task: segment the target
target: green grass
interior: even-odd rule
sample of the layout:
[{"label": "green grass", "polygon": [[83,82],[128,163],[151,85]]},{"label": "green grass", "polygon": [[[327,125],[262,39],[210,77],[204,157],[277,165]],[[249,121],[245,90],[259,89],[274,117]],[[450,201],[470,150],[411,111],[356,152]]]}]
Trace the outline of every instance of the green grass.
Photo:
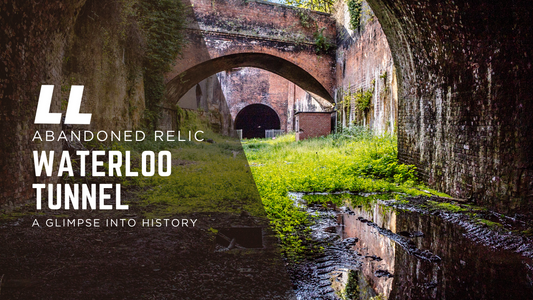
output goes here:
[{"label": "green grass", "polygon": [[440,209],[456,213],[470,211],[470,209],[466,208],[463,207],[457,204],[449,203],[445,202],[427,201],[429,207],[437,209]]},{"label": "green grass", "polygon": [[150,218],[166,217],[178,214],[198,212],[207,212],[240,213],[245,210],[253,216],[266,217],[261,201],[239,140],[219,135],[210,130],[208,122],[198,116],[195,112],[179,110],[182,132],[201,130],[205,132],[200,136],[206,141],[168,142],[154,141],[153,136],[147,136],[144,142],[114,144],[112,148],[123,151],[130,150],[135,161],[136,170],[140,169],[140,159],[142,151],[150,150],[155,151],[167,150],[171,151],[173,161],[172,174],[168,177],[155,176],[151,177],[137,177],[125,179],[124,185],[136,186],[140,191],[138,195],[144,216]]},{"label": "green grass", "polygon": [[[286,256],[292,259],[300,259],[308,249],[305,245],[306,233],[310,220],[306,213],[294,206],[292,201],[288,196],[288,192],[334,192],[339,191],[388,193],[393,192],[414,196],[421,195],[429,195],[436,192],[418,184],[416,177],[416,170],[414,166],[400,164],[397,160],[397,144],[395,138],[387,136],[381,137],[373,136],[364,130],[354,130],[350,132],[296,142],[293,134],[271,139],[255,139],[244,141],[243,146],[264,206],[275,230],[281,239],[282,248]],[[343,196],[338,196],[333,202],[337,204]],[[333,201],[326,196],[323,201]]]},{"label": "green grass", "polygon": [[222,212],[239,213],[244,210],[255,216],[264,216],[264,211],[247,163],[242,151],[234,157],[233,152],[242,149],[238,141],[214,136],[210,137],[216,140],[214,144],[203,142],[193,142],[181,143],[179,147],[149,146],[154,142],[149,142],[146,146],[135,145],[135,149],[122,148],[130,151],[134,150],[137,158],[140,154],[140,149],[160,149],[170,149],[174,163],[172,174],[168,177],[155,176],[131,178],[126,184],[138,186],[143,190],[140,194],[141,205],[145,206],[145,217],[163,217],[181,213],[202,212]]},{"label": "green grass", "polygon": [[478,223],[486,226],[492,229],[503,228],[503,225],[501,223],[495,222],[488,220],[479,218],[478,220],[477,218]]}]

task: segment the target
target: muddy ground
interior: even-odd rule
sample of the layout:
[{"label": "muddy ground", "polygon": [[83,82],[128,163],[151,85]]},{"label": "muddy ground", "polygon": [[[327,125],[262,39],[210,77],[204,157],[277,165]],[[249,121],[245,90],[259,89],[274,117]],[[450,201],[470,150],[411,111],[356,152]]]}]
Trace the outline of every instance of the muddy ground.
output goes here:
[{"label": "muddy ground", "polygon": [[[45,225],[45,219],[63,219],[86,218],[96,219],[127,218],[142,220],[140,208],[134,206],[128,213],[74,212],[46,212],[46,216],[35,216],[35,205],[30,205],[17,212],[17,217],[0,220],[0,299],[248,299],[286,299],[291,297],[292,288],[277,246],[277,240],[269,230],[265,219],[255,218],[244,212],[240,214],[218,213],[202,213],[170,216],[169,219],[198,219],[194,227],[171,227],[150,228],[122,226],[111,228],[103,226],[99,228],[49,227]],[[213,229],[231,227],[261,227],[263,247],[250,249],[216,243],[217,234]],[[41,227],[31,227],[36,218],[40,221]]]}]

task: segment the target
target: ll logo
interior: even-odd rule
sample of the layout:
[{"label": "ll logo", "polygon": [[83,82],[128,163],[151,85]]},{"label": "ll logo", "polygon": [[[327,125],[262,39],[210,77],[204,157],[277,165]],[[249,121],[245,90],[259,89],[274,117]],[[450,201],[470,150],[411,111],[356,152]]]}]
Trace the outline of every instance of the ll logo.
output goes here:
[{"label": "ll logo", "polygon": [[[51,113],[50,109],[54,87],[53,85],[42,85],[38,102],[36,115],[34,123],[37,124],[60,124],[61,120],[61,113]],[[65,117],[65,124],[90,124],[92,114],[88,113],[79,113],[83,92],[84,86],[80,85],[72,85]]]}]

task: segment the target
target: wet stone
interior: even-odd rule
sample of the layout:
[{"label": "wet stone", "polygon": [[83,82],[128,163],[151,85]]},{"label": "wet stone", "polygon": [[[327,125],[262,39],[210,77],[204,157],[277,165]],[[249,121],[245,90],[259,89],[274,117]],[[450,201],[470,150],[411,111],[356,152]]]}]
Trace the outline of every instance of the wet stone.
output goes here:
[{"label": "wet stone", "polygon": [[[351,205],[349,196],[345,204],[334,211],[323,207],[319,210],[307,209],[310,214],[317,215],[311,234],[314,243],[324,248],[323,254],[290,267],[297,299],[338,299],[349,288],[357,292],[356,299],[369,299],[378,295],[385,299],[533,299],[533,267],[533,260],[526,255],[533,253],[531,239],[509,234],[500,234],[488,227],[470,222],[463,215],[438,209],[426,210],[404,205],[397,209],[393,201],[371,200],[362,206],[359,198],[356,205]],[[505,216],[495,215],[494,220],[501,222],[503,228],[510,228],[507,224],[527,226]],[[415,203],[427,205],[427,200],[419,196]],[[323,195],[330,198],[334,195]]]}]

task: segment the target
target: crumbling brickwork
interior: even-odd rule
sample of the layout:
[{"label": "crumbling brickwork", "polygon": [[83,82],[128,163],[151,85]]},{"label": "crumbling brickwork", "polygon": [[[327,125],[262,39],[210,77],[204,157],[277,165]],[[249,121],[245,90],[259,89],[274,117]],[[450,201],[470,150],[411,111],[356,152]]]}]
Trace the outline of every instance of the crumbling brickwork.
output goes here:
[{"label": "crumbling brickwork", "polygon": [[[210,75],[237,67],[257,67],[273,72],[326,99],[332,100],[335,86],[335,67],[334,48],[336,32],[335,20],[330,15],[261,1],[228,0],[223,1],[193,0],[186,32],[188,42],[181,59],[178,59],[173,70],[166,75],[168,107],[172,107],[190,88]],[[316,46],[315,38],[320,32],[331,46],[326,49]]]},{"label": "crumbling brickwork", "polygon": [[132,36],[119,32],[123,27],[121,16],[122,8],[119,2],[95,0],[65,2],[6,1],[0,3],[0,85],[0,125],[2,129],[0,133],[0,210],[10,210],[16,205],[33,198],[34,191],[31,185],[35,182],[56,182],[58,177],[35,177],[32,151],[62,151],[62,142],[49,142],[31,141],[36,131],[54,131],[57,137],[62,125],[35,125],[34,121],[41,85],[54,85],[51,112],[65,112],[71,84],[85,85],[81,111],[92,113],[91,125],[82,126],[81,130],[119,130],[138,126],[144,107],[144,97],[142,77],[133,78],[127,65],[140,67],[139,62],[131,59],[131,48],[136,45],[124,43]]},{"label": "crumbling brickwork", "polygon": [[[350,15],[346,1],[341,0],[336,2],[335,9],[335,15],[337,22],[337,38],[338,48],[336,53],[337,73],[337,88],[336,101],[339,109],[338,120],[339,126],[344,127],[352,125],[362,125],[369,126],[377,134],[394,133],[397,119],[397,108],[398,104],[396,78],[392,56],[386,37],[379,22],[366,2],[363,2],[359,28],[352,28],[350,21]],[[356,104],[357,97],[366,93],[372,96],[369,109],[361,111]]]},{"label": "crumbling brickwork", "polygon": [[530,115],[533,108],[533,75],[532,64],[533,50],[529,42],[533,33],[532,20],[533,1],[411,1],[368,0],[369,4],[376,15],[387,37],[398,74],[398,137],[399,157],[402,162],[416,165],[423,180],[433,187],[457,197],[468,198],[502,212],[533,212],[533,120]]}]

